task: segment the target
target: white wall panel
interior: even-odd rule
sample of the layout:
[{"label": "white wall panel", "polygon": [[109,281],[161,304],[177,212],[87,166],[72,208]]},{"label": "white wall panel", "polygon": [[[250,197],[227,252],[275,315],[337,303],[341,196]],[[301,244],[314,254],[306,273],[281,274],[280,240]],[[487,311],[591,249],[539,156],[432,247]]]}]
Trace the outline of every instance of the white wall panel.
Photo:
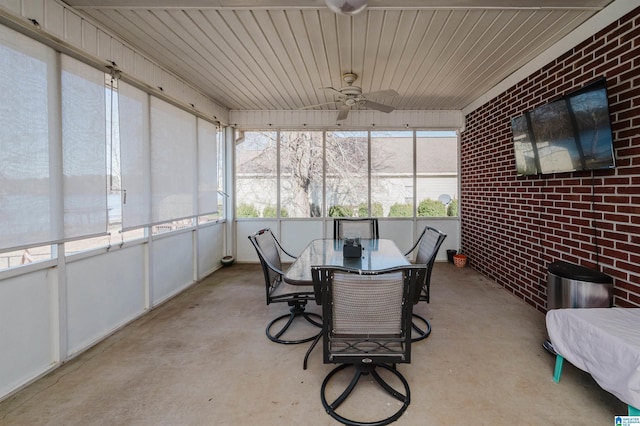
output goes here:
[{"label": "white wall panel", "polygon": [[157,66],[158,65],[152,63],[150,80],[150,84],[154,87],[162,87],[163,85],[163,74],[161,68]]},{"label": "white wall panel", "polygon": [[147,82],[152,86],[157,88],[157,84],[153,84],[155,83],[154,78],[154,64],[149,60],[145,58],[144,63],[144,65],[141,76],[141,80]]},{"label": "white wall panel", "polygon": [[65,34],[64,27],[64,7],[56,2],[54,1],[45,1],[45,22],[39,24],[49,32],[63,39]]},{"label": "white wall panel", "polygon": [[[9,11],[14,13],[15,14],[19,15],[21,11],[21,1],[19,0],[0,0],[0,6],[4,7],[5,8]],[[29,15],[24,15],[27,16]]]},{"label": "white wall panel", "polygon": [[337,111],[310,111],[306,110],[284,111],[240,111],[236,110],[229,113],[229,123],[233,126],[243,129],[296,128],[335,128],[339,124],[339,128],[373,128],[386,129],[395,128],[460,129],[464,128],[464,117],[461,111],[456,110],[450,111],[413,111],[397,110],[391,113],[387,114],[376,111],[352,111],[347,119],[341,122],[336,122]]},{"label": "white wall panel", "polygon": [[76,14],[66,9],[65,12],[65,37],[66,41],[78,48],[83,48],[82,29],[82,19]]},{"label": "white wall panel", "polygon": [[133,50],[127,46],[126,45],[122,45],[122,56],[121,63],[122,61],[122,66],[124,69],[133,70],[135,69],[135,54]]},{"label": "white wall panel", "polygon": [[123,44],[117,40],[111,38],[111,55],[106,59],[108,59],[116,63],[120,69],[125,70],[125,65],[123,55]]},{"label": "white wall panel", "polygon": [[225,256],[223,244],[226,223],[219,223],[211,226],[205,226],[198,229],[198,279],[202,278],[208,275],[221,266],[220,259]]},{"label": "white wall panel", "polygon": [[151,291],[152,297],[152,305],[154,306],[179,292],[194,282],[194,255],[193,232],[182,232],[174,234],[162,236],[153,240],[153,244],[151,252],[152,262],[152,287]]},{"label": "white wall panel", "polygon": [[[280,220],[280,227],[277,220],[256,220],[238,221],[236,226],[237,244],[237,260],[241,262],[258,262],[258,258],[253,247],[247,237],[251,234],[263,228],[270,227],[274,233],[279,239],[285,249],[295,255],[300,254],[305,247],[314,239],[323,238],[323,221],[319,220],[285,220]],[[459,232],[459,218],[437,218],[419,219],[415,222],[411,219],[391,219],[379,218],[379,237],[393,240],[403,253],[410,249],[426,225],[432,226],[448,235],[438,253],[437,261],[446,261],[446,249],[458,249],[460,237]],[[324,238],[333,238],[333,220],[329,217],[326,221],[326,230]],[[288,261],[284,257],[282,261]]]},{"label": "white wall panel", "polygon": [[109,252],[103,255],[89,257],[78,261],[72,261],[67,265],[68,353],[72,354],[82,351],[143,313],[145,304],[145,245],[140,244]]},{"label": "white wall panel", "polygon": [[54,365],[54,330],[56,326],[54,302],[56,292],[52,290],[55,284],[55,269],[47,269],[10,278],[0,281],[0,397],[12,391],[43,373]]},{"label": "white wall panel", "polygon": [[109,59],[111,56],[111,38],[108,34],[98,28],[97,49],[96,47],[97,52],[97,56],[102,59]]},{"label": "white wall panel", "polygon": [[96,26],[89,22],[83,19],[82,24],[83,49],[87,51],[90,55],[94,56],[98,56],[97,47],[98,34],[98,30]]},{"label": "white wall panel", "polygon": [[[34,19],[43,25],[44,21],[44,0],[22,0],[22,12],[24,16],[30,19]],[[14,2],[18,5],[21,1],[17,0]],[[17,13],[21,12],[18,8]]]},{"label": "white wall panel", "polygon": [[417,232],[414,228],[414,224],[413,220],[403,220],[385,219],[381,218],[379,221],[379,234],[380,238],[389,239],[393,240],[403,253],[410,249],[415,242]]},{"label": "white wall panel", "polygon": [[146,63],[147,62],[145,58],[138,53],[134,51],[134,65],[131,72],[134,77],[140,80],[142,80],[144,75]]},{"label": "white wall panel", "polygon": [[[281,237],[280,241],[285,249],[294,255],[298,256],[312,240],[324,238],[324,224],[321,219],[317,220],[310,219],[305,221],[295,220],[282,220],[281,225]],[[332,222],[329,222],[327,228],[328,237],[332,237],[333,233]],[[283,261],[290,261],[291,259],[283,259]]]}]

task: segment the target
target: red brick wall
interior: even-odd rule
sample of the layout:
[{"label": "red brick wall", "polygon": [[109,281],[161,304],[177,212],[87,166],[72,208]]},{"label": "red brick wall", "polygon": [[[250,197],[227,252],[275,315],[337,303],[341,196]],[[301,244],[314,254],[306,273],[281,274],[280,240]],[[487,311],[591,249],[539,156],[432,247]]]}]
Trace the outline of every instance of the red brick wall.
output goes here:
[{"label": "red brick wall", "polygon": [[[640,8],[603,30],[467,116],[466,129],[461,136],[461,195],[462,249],[469,257],[469,265],[497,282],[542,312],[546,311],[547,266],[553,261],[562,260],[598,269],[614,277],[614,304],[623,307],[640,306]],[[510,122],[512,118],[583,86],[601,76],[607,79],[616,161],[616,169],[591,172],[578,172],[539,176],[517,177]]]}]

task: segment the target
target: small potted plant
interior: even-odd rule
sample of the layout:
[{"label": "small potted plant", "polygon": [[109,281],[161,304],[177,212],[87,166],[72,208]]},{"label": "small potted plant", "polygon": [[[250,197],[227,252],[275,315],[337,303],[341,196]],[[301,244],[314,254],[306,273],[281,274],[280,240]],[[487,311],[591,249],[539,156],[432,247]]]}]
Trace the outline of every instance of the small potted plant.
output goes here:
[{"label": "small potted plant", "polygon": [[459,253],[455,255],[454,254],[453,258],[455,266],[461,268],[465,266],[467,262],[467,257],[465,254]]}]

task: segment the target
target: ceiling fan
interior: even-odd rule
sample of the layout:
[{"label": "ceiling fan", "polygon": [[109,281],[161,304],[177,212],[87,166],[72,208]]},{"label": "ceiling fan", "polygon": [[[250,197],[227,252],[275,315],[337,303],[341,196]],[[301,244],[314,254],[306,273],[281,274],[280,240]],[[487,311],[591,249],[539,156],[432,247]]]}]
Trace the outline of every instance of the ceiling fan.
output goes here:
[{"label": "ceiling fan", "polygon": [[371,92],[363,94],[361,88],[353,85],[358,76],[353,73],[344,73],[343,78],[347,85],[339,89],[331,87],[324,87],[323,90],[329,90],[337,94],[338,100],[333,102],[325,103],[302,108],[305,109],[337,103],[341,103],[337,119],[339,121],[346,119],[352,107],[357,106],[376,110],[387,113],[394,111],[395,107],[379,103],[369,100],[369,98],[387,96],[398,96],[398,93],[392,89]]}]

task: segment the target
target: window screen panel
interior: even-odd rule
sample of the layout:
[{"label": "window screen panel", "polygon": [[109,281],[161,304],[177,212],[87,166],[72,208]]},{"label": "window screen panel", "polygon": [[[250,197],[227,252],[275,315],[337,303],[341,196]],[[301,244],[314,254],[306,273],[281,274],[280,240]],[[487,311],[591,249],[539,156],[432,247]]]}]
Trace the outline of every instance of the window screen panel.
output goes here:
[{"label": "window screen panel", "polygon": [[151,97],[150,110],[151,134],[151,161],[152,223],[160,223],[196,215],[195,205],[197,198],[196,125],[196,116],[155,97]]},{"label": "window screen panel", "polygon": [[369,167],[368,152],[368,133],[361,131],[334,131],[326,133],[326,178],[327,216],[332,217],[366,217],[371,215],[368,208],[368,171]]},{"label": "window screen panel", "polygon": [[278,172],[277,167],[277,133],[273,131],[247,131],[236,133],[235,142],[235,170],[236,214],[237,218],[262,217],[276,217]]},{"label": "window screen panel", "polygon": [[197,119],[198,132],[198,153],[197,157],[198,161],[198,215],[202,215],[217,212],[217,150],[216,127],[214,124],[200,118]]},{"label": "window screen panel", "polygon": [[50,146],[55,147],[57,141],[50,139],[50,128],[55,134],[56,124],[51,118],[56,116],[54,102],[48,102],[57,92],[56,55],[53,50],[10,29],[0,26],[0,114],[0,250],[49,242],[61,238],[56,221],[60,216],[55,214],[55,170],[51,166]]},{"label": "window screen panel", "polygon": [[62,108],[62,134],[64,205],[64,235],[66,239],[106,233],[108,224],[106,182],[106,114],[104,73],[72,58],[62,55],[61,60],[62,69],[61,78]]},{"label": "window screen panel", "polygon": [[151,224],[150,144],[149,135],[149,95],[143,91],[119,80],[118,87],[119,112],[121,119],[119,123],[119,136],[120,140],[122,187],[124,193],[122,210],[123,229],[130,229]]}]

